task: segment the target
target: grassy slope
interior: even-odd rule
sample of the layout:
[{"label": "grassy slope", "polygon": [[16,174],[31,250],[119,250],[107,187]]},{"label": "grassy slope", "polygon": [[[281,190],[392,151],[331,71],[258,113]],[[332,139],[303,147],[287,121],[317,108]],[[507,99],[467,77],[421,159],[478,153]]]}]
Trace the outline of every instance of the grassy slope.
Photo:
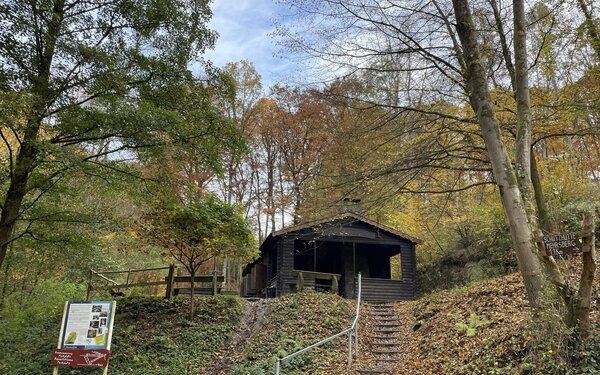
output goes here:
[{"label": "grassy slope", "polygon": [[[118,301],[110,367],[110,374],[165,375],[169,374],[194,375],[202,374],[202,369],[210,364],[213,353],[224,345],[235,330],[242,313],[242,302],[236,297],[218,296],[198,299],[196,315],[194,321],[189,321],[188,299],[177,299],[170,301],[159,298],[126,298]],[[47,374],[52,372],[49,365],[50,353],[56,344],[60,323],[60,317],[53,317],[39,326],[34,326],[13,334],[5,333],[2,344],[12,350],[0,352],[0,373],[10,375],[37,374]],[[69,374],[96,373],[88,370],[72,370]]]},{"label": "grassy slope", "polygon": [[[350,326],[354,317],[355,302],[351,300],[344,299],[336,295],[319,293],[297,293],[272,300],[269,313],[258,333],[249,340],[242,355],[238,360],[231,373],[235,375],[249,374],[253,375],[272,374],[276,355],[283,356],[338,332]],[[285,364],[282,369],[286,375],[301,374],[341,374],[346,372],[347,350],[347,339],[343,337],[323,347],[325,349],[316,349],[293,359]]]}]

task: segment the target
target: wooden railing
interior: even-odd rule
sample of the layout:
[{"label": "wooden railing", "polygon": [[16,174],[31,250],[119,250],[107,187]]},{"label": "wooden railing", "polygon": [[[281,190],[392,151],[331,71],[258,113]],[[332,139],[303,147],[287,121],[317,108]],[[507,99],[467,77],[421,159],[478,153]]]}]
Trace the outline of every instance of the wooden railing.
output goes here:
[{"label": "wooden railing", "polygon": [[[165,296],[168,300],[179,292],[187,293],[188,289],[191,294],[191,288],[182,288],[176,287],[176,283],[191,283],[191,276],[175,276],[175,266],[171,265],[167,267],[163,267],[142,269],[132,269],[116,271],[97,271],[90,269],[88,282],[86,299],[89,300],[93,291],[110,291],[111,294],[122,295],[121,289],[140,287],[166,285]],[[194,277],[195,286],[193,294],[214,294],[221,293],[221,289],[217,284],[224,282],[224,275],[198,275]],[[137,281],[135,276],[141,273],[158,273],[161,271],[168,271],[166,277],[161,276],[157,280],[141,281]],[[202,287],[202,284],[211,283],[210,288]]]},{"label": "wooden railing", "polygon": [[[166,297],[171,298],[173,280],[175,268],[174,264],[166,267],[139,269],[132,269],[117,271],[95,271],[90,268],[86,299],[89,300],[92,292],[97,290],[120,291],[120,290],[135,287],[144,287],[151,286],[166,285]],[[154,281],[134,281],[133,276],[143,273],[162,271],[168,270],[168,276],[163,280],[162,278]],[[125,281],[114,281],[120,276],[125,277]],[[103,281],[98,285],[99,279]]]}]

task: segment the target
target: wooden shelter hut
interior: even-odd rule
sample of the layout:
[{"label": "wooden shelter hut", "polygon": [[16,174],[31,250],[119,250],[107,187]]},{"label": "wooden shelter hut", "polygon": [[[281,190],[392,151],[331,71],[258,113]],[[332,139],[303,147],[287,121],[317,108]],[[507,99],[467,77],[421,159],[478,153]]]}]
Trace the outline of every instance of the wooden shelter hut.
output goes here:
[{"label": "wooden shelter hut", "polygon": [[271,233],[260,246],[260,258],[244,267],[242,275],[241,295],[246,297],[253,296],[275,297],[308,287],[313,288],[331,290],[347,298],[354,298],[358,272],[362,275],[363,299],[369,301],[389,301],[410,300],[416,298],[416,264],[415,245],[421,241],[391,228],[372,221],[354,213],[346,213],[316,221],[286,228]]}]

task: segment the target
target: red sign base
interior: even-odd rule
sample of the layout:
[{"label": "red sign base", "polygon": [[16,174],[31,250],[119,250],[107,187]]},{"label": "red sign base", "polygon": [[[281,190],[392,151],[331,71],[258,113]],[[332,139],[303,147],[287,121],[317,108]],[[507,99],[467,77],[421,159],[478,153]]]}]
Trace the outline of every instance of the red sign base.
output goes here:
[{"label": "red sign base", "polygon": [[57,349],[59,348],[53,350],[51,364],[53,366],[80,367],[106,367],[108,364],[108,360],[110,355],[110,351],[106,349],[100,349],[94,350],[86,349]]}]

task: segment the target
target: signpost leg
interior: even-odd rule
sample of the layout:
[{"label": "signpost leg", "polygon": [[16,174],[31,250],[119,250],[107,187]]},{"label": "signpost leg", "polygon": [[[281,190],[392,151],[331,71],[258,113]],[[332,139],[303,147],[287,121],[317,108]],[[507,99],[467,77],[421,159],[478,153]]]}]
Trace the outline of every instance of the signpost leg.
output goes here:
[{"label": "signpost leg", "polygon": [[[62,343],[63,339],[64,329],[66,322],[67,309],[68,309],[69,302],[67,301],[64,308],[59,337],[58,341],[57,348],[62,349]],[[53,373],[53,375],[58,375],[59,367],[60,366],[54,366]]]},{"label": "signpost leg", "polygon": [[[107,340],[107,350],[109,350],[110,352],[112,340],[112,335],[113,331],[115,314],[116,310],[116,301],[112,300],[112,307],[110,319],[108,335]],[[106,366],[105,366],[103,371],[103,375],[107,375],[108,373],[109,360],[108,359]]]}]

